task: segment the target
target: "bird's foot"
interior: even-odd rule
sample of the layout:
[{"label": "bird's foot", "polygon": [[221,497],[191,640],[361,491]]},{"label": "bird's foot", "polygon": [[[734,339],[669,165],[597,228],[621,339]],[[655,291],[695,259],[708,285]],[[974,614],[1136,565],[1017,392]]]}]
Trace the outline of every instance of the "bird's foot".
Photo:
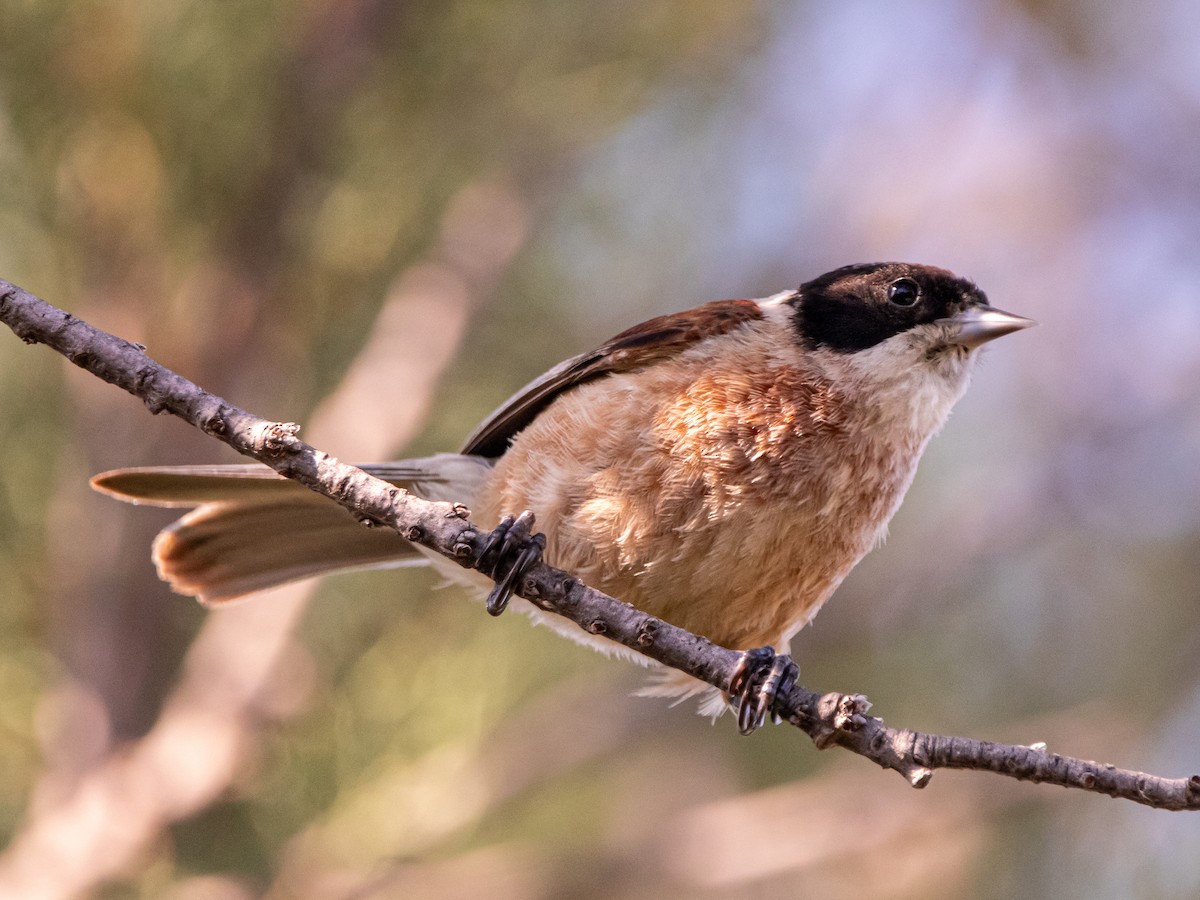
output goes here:
[{"label": "bird's foot", "polygon": [[546,546],[545,534],[534,534],[532,530],[535,520],[534,514],[527,510],[516,517],[505,515],[489,537],[480,556],[480,569],[497,581],[487,598],[487,611],[494,616],[500,615],[506,608],[517,585],[530,568],[538,562]]},{"label": "bird's foot", "polygon": [[777,697],[784,695],[794,686],[799,675],[799,668],[789,656],[776,654],[772,647],[766,646],[744,652],[736,668],[727,692],[732,706],[737,712],[739,733],[749,735],[762,726],[768,713],[778,722],[774,709]]}]

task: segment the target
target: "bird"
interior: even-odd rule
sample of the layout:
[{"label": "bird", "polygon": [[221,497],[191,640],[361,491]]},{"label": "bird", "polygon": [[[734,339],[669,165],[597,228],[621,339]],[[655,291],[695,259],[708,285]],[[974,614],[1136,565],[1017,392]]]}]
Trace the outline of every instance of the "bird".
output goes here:
[{"label": "bird", "polygon": [[[514,521],[512,511],[531,512],[541,530],[526,562],[544,549],[544,560],[651,615],[745,654],[733,683],[724,694],[680,672],[664,669],[642,693],[680,698],[701,693],[704,714],[741,706],[740,729],[747,733],[760,725],[780,686],[796,676],[786,649],[866,553],[880,543],[913,478],[921,455],[967,388],[984,344],[1037,323],[993,307],[976,284],[939,267],[884,261],[845,266],[763,299],[723,300],[651,319],[557,365],[516,393],[478,426],[457,453],[362,466],[370,473],[428,499],[464,503],[477,523],[498,522],[528,547],[528,514]],[[140,467],[103,472],[91,479],[95,489],[133,503],[194,508],[156,537],[152,552],[159,574],[175,590],[213,607],[281,583],[340,570],[440,561],[389,529],[365,528],[346,510],[259,464]],[[518,599],[527,614],[578,641],[652,665],[645,658]],[[448,577],[471,579],[503,606],[489,578],[440,559]]]}]

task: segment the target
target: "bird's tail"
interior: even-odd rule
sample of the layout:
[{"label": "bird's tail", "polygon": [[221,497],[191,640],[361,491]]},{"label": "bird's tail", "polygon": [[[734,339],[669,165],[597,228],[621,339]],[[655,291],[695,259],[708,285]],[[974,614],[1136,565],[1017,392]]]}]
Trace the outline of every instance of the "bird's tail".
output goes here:
[{"label": "bird's tail", "polygon": [[[417,564],[427,560],[412,544],[390,529],[364,527],[346,509],[261,465],[246,465],[125,468],[99,474],[92,479],[92,487],[127,502],[161,506],[196,507],[161,532],[154,542],[153,557],[160,576],[177,592],[195,597],[213,606],[282,583],[336,571]],[[490,468],[490,462],[478,457],[444,454],[431,457],[362,467],[369,473],[428,499],[472,503]]]}]

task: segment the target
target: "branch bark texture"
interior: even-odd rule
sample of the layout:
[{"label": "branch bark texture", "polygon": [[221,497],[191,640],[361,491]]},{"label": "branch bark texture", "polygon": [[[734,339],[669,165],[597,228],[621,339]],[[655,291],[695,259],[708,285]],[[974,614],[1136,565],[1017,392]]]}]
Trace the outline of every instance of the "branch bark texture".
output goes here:
[{"label": "branch bark texture", "polygon": [[[149,358],[144,348],[104,332],[5,281],[0,281],[0,318],[26,343],[44,343],[96,376],[142,399],[152,413],[169,413],[347,508],[367,526],[391,527],[410,540],[470,568],[478,568],[489,533],[476,528],[463,505],[425,501],[342,462],[298,439],[298,425],[263,420],[208,392]],[[1051,753],[1044,745],[1011,745],[890,728],[868,713],[870,705],[860,694],[816,693],[797,685],[776,704],[783,718],[809,735],[820,749],[839,745],[903,775],[915,787],[925,787],[938,767],[983,770],[1015,778],[1106,794],[1162,809],[1200,810],[1200,774],[1171,779]],[[645,614],[576,580],[571,574],[540,562],[528,572],[516,592],[542,609],[567,617],[590,633],[603,636],[720,689],[728,687],[741,654]]]}]

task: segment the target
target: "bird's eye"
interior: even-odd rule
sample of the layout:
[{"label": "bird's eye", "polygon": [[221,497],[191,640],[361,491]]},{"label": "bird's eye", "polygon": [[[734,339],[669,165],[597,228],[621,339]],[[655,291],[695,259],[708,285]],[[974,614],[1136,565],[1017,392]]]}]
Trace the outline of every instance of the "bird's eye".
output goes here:
[{"label": "bird's eye", "polygon": [[920,287],[915,281],[909,278],[902,278],[895,281],[889,286],[888,295],[889,299],[893,304],[904,307],[911,306],[916,303],[920,295]]}]

